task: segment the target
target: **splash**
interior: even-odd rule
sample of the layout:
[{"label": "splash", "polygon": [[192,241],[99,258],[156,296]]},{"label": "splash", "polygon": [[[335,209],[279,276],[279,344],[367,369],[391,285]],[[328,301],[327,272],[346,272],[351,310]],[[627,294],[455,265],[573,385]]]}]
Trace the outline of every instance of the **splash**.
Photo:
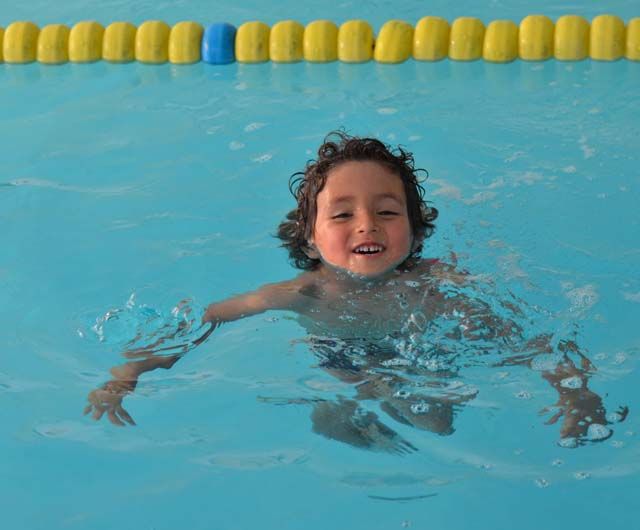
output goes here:
[{"label": "splash", "polygon": [[175,354],[202,335],[202,326],[200,322],[200,316],[204,311],[188,298],[167,310],[153,307],[144,303],[139,303],[134,291],[122,306],[109,309],[96,317],[94,323],[89,325],[89,329],[77,329],[78,336],[86,340],[90,340],[124,350],[127,357],[136,357],[136,351],[150,353],[149,347],[162,340],[162,349],[154,349],[152,353]]}]

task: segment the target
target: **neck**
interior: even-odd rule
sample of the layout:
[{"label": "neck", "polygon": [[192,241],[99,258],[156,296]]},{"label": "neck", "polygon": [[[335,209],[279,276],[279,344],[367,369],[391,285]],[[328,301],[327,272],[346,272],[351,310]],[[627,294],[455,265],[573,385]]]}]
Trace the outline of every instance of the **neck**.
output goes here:
[{"label": "neck", "polygon": [[350,289],[367,287],[371,287],[385,283],[397,277],[399,273],[394,269],[373,277],[359,275],[348,270],[340,268],[330,264],[323,262],[320,272],[321,276],[327,281],[340,286],[346,289]]}]

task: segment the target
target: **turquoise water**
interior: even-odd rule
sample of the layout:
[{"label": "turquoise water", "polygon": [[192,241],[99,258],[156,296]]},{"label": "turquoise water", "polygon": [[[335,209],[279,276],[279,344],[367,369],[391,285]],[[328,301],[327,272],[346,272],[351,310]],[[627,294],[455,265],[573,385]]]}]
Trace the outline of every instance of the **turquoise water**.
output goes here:
[{"label": "turquoise water", "polygon": [[[0,369],[0,449],[3,456],[0,495],[6,527],[47,528],[393,528],[632,528],[637,516],[640,453],[637,393],[640,301],[640,231],[637,213],[640,64],[626,63],[442,63],[223,66],[69,65],[55,67],[0,65],[2,164],[0,175],[0,330],[3,363]],[[108,368],[123,361],[119,353],[138,332],[148,336],[163,325],[175,330],[184,313],[171,314],[179,300],[189,299],[195,315],[210,302],[295,275],[273,235],[280,220],[293,205],[287,187],[288,175],[302,168],[327,132],[338,127],[407,146],[430,174],[426,194],[441,211],[436,234],[426,243],[425,256],[446,258],[455,251],[461,267],[479,276],[476,295],[491,305],[500,299],[517,300],[528,335],[551,332],[556,340],[573,337],[596,367],[588,383],[610,414],[623,404],[631,410],[625,422],[611,424],[612,437],[571,449],[560,447],[560,424],[544,425],[554,412],[538,413],[558,400],[556,393],[535,368],[491,366],[501,352],[493,351],[486,363],[455,359],[455,383],[474,390],[475,398],[456,408],[452,435],[442,436],[404,424],[387,413],[382,398],[357,403],[416,449],[405,454],[360,449],[312,431],[313,399],[334,403],[355,398],[357,389],[320,369],[304,330],[289,313],[269,313],[223,326],[170,370],[147,373],[124,405],[139,425],[122,429],[81,415],[89,392],[109,379]],[[3,8],[1,26],[18,19],[72,23],[81,19],[116,20],[265,20],[363,17],[377,26],[391,17],[415,20],[426,14],[518,19],[532,11],[525,2],[435,3],[427,9],[416,1],[392,10],[385,4],[343,4],[328,12],[325,4],[215,6],[204,3],[82,2],[54,7],[40,3]],[[603,11],[594,7],[536,5],[534,10],[556,16],[572,11],[590,17]],[[631,2],[612,2],[606,10],[627,19],[636,15]]]}]

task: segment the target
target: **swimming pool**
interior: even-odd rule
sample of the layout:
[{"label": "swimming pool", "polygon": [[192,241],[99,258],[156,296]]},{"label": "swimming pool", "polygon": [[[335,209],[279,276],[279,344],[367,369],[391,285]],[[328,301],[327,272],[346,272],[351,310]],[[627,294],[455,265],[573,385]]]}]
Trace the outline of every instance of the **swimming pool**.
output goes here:
[{"label": "swimming pool", "polygon": [[[631,527],[639,512],[634,502],[639,483],[637,398],[640,235],[635,207],[638,190],[639,64],[631,63],[420,63],[410,61],[398,66],[328,64],[193,66],[110,65],[0,66],[2,133],[0,303],[4,363],[0,369],[2,494],[6,526],[25,528],[159,528],[454,528]],[[531,330],[573,336],[598,369],[588,383],[610,413],[627,404],[632,412],[608,440],[569,450],[559,446],[559,425],[544,425],[553,413],[537,414],[558,398],[536,371],[483,364],[462,367],[456,380],[479,391],[475,399],[456,410],[453,434],[442,437],[389,418],[376,399],[359,403],[418,449],[406,455],[367,451],[312,433],[310,400],[352,398],[356,390],[319,369],[302,330],[291,315],[271,313],[225,325],[171,370],[148,374],[125,404],[139,426],[122,429],[81,416],[87,393],[105,381],[122,345],[140,329],[149,332],[160,322],[173,322],[172,308],[185,297],[197,311],[213,301],[295,274],[272,234],[292,204],[287,187],[288,175],[302,167],[327,132],[339,126],[407,146],[430,173],[426,194],[441,211],[436,234],[427,241],[425,256],[444,257],[456,251],[461,267],[483,277],[489,297],[513,295],[523,302]],[[376,28],[392,17],[414,22],[425,14],[519,19],[533,11],[527,2],[431,3],[406,2],[401,13],[378,3],[340,5],[333,14],[320,2],[286,7],[248,3],[216,6],[216,19],[239,23],[256,17],[270,24],[282,18],[365,18]],[[0,26],[17,19],[73,23],[82,19],[142,21],[148,19],[211,21],[211,7],[207,3],[85,2],[52,8],[38,2],[4,9]],[[631,2],[611,2],[606,10],[625,19],[638,15]],[[554,18],[567,12],[564,6],[534,7]],[[589,18],[603,11],[591,6],[574,10]]]}]

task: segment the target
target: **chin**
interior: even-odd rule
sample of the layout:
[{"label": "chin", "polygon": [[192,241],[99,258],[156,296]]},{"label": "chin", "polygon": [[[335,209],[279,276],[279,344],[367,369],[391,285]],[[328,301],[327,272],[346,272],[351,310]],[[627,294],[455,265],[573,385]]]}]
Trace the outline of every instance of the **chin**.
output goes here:
[{"label": "chin", "polygon": [[360,278],[364,280],[374,280],[381,279],[385,278],[391,274],[395,271],[395,267],[386,269],[371,271],[372,270],[362,271],[348,271],[350,275]]}]

